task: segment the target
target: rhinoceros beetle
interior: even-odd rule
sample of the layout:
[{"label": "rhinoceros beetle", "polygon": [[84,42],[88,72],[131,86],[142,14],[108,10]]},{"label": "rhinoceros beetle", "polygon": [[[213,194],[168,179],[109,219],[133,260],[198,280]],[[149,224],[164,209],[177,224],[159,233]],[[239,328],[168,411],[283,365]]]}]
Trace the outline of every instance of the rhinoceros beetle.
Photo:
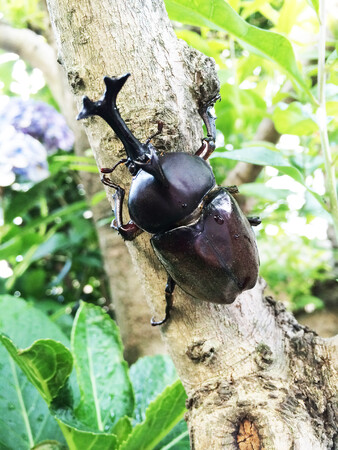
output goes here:
[{"label": "rhinoceros beetle", "polygon": [[[115,218],[111,226],[118,231],[125,240],[132,240],[144,231],[152,234],[151,243],[156,255],[168,273],[168,279],[165,291],[166,307],[164,320],[156,321],[151,318],[151,325],[161,325],[169,319],[173,301],[173,293],[176,284],[193,297],[203,300],[220,304],[231,304],[240,293],[255,286],[258,275],[259,259],[254,234],[250,225],[259,225],[259,218],[246,218],[231,194],[238,192],[236,187],[218,187],[211,168],[206,160],[215,148],[215,120],[210,111],[215,99],[200,107],[199,112],[206,126],[208,136],[202,140],[202,145],[194,155],[181,152],[159,154],[151,143],[151,139],[161,132],[163,124],[158,123],[158,131],[143,144],[130,131],[121,117],[116,104],[117,95],[131,74],[128,73],[120,77],[104,77],[106,89],[100,100],[93,102],[86,95],[83,99],[83,106],[77,120],[96,115],[100,116],[109,124],[123,144],[127,157],[120,160],[111,168],[101,169],[103,183],[115,190]],[[128,207],[131,220],[125,225],[122,219],[122,209],[125,193],[124,189],[109,179],[106,175],[113,172],[120,164],[124,164],[133,177],[129,194]]]}]

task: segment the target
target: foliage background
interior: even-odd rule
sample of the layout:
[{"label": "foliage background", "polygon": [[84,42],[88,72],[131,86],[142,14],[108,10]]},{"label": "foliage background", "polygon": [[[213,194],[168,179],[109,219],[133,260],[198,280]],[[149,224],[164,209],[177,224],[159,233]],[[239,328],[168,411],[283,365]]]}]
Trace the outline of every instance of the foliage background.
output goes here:
[{"label": "foliage background", "polygon": [[[337,297],[336,239],[334,235],[332,218],[328,210],[329,198],[325,184],[327,177],[321,144],[320,121],[318,114],[318,5],[315,1],[263,0],[218,2],[221,11],[207,12],[209,2],[200,0],[193,9],[188,2],[167,0],[166,5],[178,38],[215,59],[221,84],[221,101],[214,106],[217,116],[217,150],[211,160],[218,184],[224,184],[238,161],[262,165],[263,170],[249,182],[240,187],[243,208],[251,215],[260,215],[263,224],[256,229],[261,261],[261,274],[268,284],[268,293],[285,302],[291,310],[310,312],[323,308]],[[40,70],[30,66],[17,55],[0,51],[0,130],[3,137],[0,146],[1,206],[0,293],[22,298],[44,313],[69,337],[80,299],[101,306],[111,314],[110,298],[90,206],[85,199],[79,169],[98,172],[89,149],[85,158],[76,157],[70,150],[72,143],[71,133],[57,112],[58,106]],[[330,13],[328,22],[326,46],[326,103],[328,135],[332,150],[337,148],[338,87],[337,82],[337,24],[332,20],[337,15]],[[2,20],[17,28],[29,28],[44,37],[48,25],[43,5],[37,0],[4,1]],[[243,21],[262,30],[279,33],[291,43],[296,56],[295,64],[286,49],[273,57],[274,48],[268,48],[275,35],[260,45],[251,27],[244,40],[239,35]],[[279,139],[275,142],[257,141],[256,132],[263,119],[269,119]],[[107,206],[107,217],[102,217],[99,225],[107,227],[112,217]],[[103,192],[94,197],[93,202],[106,201]],[[334,286],[327,295],[325,285]],[[53,146],[48,145],[52,134]]]}]

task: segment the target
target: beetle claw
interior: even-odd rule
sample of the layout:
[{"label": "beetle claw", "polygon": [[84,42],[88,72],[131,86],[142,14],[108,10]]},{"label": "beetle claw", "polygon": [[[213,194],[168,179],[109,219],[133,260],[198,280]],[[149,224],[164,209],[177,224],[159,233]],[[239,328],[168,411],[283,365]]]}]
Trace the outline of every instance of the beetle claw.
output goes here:
[{"label": "beetle claw", "polygon": [[150,322],[152,326],[157,326],[161,325],[166,322],[169,318],[170,317],[169,315],[167,316],[166,314],[165,318],[160,321],[155,321],[155,319],[156,318],[152,317]]}]

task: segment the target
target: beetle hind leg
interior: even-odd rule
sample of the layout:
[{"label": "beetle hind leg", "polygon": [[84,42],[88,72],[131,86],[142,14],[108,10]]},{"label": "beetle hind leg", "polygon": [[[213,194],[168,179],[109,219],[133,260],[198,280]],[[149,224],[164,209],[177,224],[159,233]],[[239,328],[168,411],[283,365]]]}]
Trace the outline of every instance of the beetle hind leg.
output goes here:
[{"label": "beetle hind leg", "polygon": [[151,324],[152,326],[156,326],[164,324],[170,317],[170,313],[173,305],[173,294],[176,284],[176,283],[169,274],[165,290],[165,301],[166,299],[165,318],[160,321],[155,321],[153,316],[151,320]]}]

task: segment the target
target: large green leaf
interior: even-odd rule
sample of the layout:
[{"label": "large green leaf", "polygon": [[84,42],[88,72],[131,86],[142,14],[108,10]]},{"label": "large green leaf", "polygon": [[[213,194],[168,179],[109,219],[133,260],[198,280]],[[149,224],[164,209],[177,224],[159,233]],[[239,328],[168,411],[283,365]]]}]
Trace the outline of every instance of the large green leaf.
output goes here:
[{"label": "large green leaf", "polygon": [[69,350],[61,343],[50,339],[38,340],[33,343],[30,347],[23,350],[18,349],[9,337],[0,333],[0,341],[6,348],[10,355],[27,377],[30,382],[34,385],[48,405],[56,398],[60,390],[65,384],[69,377],[72,371],[73,359]]},{"label": "large green leaf", "polygon": [[177,424],[168,434],[154,449],[155,450],[190,450],[190,442],[189,433],[186,421],[182,418]]},{"label": "large green leaf", "polygon": [[146,416],[145,420],[134,427],[132,432],[120,448],[124,450],[152,450],[169,432],[183,417],[186,410],[185,407],[186,394],[180,380],[178,380],[171,385],[167,387],[149,406],[146,411]]},{"label": "large green leaf", "polygon": [[141,358],[130,367],[130,377],[135,393],[135,407],[134,416],[137,423],[142,422],[145,418],[145,413],[148,406],[167,386],[171,384],[177,379],[177,375],[175,367],[170,357],[165,355],[158,355],[154,356],[148,356]]},{"label": "large green leaf", "polygon": [[106,433],[97,433],[92,431],[88,431],[77,428],[74,424],[70,425],[70,424],[62,420],[59,414],[57,417],[57,421],[60,427],[67,442],[69,449],[70,450],[90,449],[91,450],[114,450],[117,446],[117,438],[115,435]]},{"label": "large green leaf", "polygon": [[77,377],[81,394],[81,401],[77,408],[75,413],[78,419],[89,426],[91,430],[102,431],[100,432],[111,430],[114,424],[123,416],[132,416],[134,405],[134,398],[132,386],[129,379],[127,363],[123,359],[122,343],[117,326],[101,308],[88,304],[82,303],[75,318],[71,340]]},{"label": "large green leaf", "polygon": [[[177,378],[177,373],[171,358],[166,355],[157,355],[155,356],[148,356],[141,358],[134,364],[130,368],[130,377],[134,388],[135,396],[135,409],[134,416],[137,423],[144,421],[146,417],[146,411],[149,405],[166,387],[174,382]],[[181,420],[157,446],[158,449],[174,447],[181,450],[185,449],[190,450],[189,434],[186,423],[182,418]]]},{"label": "large green leaf", "polygon": [[[27,450],[44,440],[53,439],[63,443],[64,439],[57,423],[49,412],[46,404],[38,392],[23,373],[16,365],[3,345],[0,345],[0,392],[0,448],[9,449]],[[23,348],[28,347],[35,340],[51,337],[69,346],[69,341],[56,325],[48,319],[46,315],[39,311],[34,309],[32,305],[21,299],[9,296],[0,296],[0,331],[15,337],[16,344]]]},{"label": "large green leaf", "polygon": [[57,442],[58,441],[50,440],[46,440],[35,446],[30,450],[67,450],[67,446],[64,445]]},{"label": "large green leaf", "polygon": [[248,23],[224,0],[165,0],[165,4],[169,15],[171,19],[177,21],[197,26],[204,26],[218,30],[225,30],[233,35],[242,43],[252,51],[276,63],[282,69],[304,90],[313,102],[313,97],[298,68],[291,44],[288,39],[277,33],[266,30],[260,29]]},{"label": "large green leaf", "polygon": [[261,146],[244,147],[244,148],[231,151],[219,152],[214,153],[211,158],[221,158],[237,160],[263,166],[271,166],[277,168],[282,173],[291,177],[306,188],[326,211],[326,206],[321,196],[309,188],[307,187],[302,173],[285,158],[283,157],[281,153],[260,145]]}]

